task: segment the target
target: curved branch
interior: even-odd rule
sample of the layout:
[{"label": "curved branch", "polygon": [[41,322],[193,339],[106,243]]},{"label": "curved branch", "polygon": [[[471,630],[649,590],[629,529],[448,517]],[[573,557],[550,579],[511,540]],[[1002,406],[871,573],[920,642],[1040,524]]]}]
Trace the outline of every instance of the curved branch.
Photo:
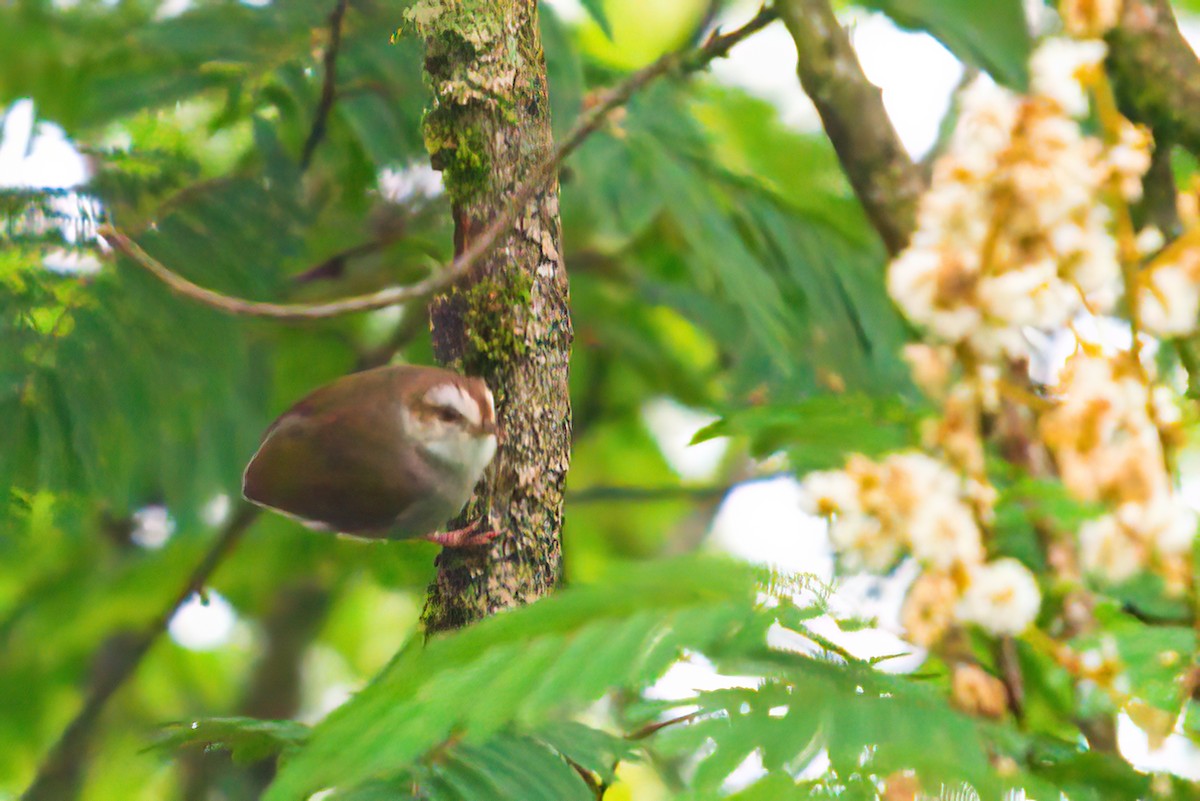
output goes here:
[{"label": "curved branch", "polygon": [[797,71],[803,88],[814,103],[843,168],[872,225],[880,235],[889,253],[894,256],[905,247],[915,227],[917,198],[926,186],[922,174],[904,149],[883,106],[881,91],[866,78],[848,37],[827,0],[779,0],[779,12],[796,45],[798,56]]},{"label": "curved branch", "polygon": [[96,233],[111,246],[122,253],[181,296],[229,314],[293,320],[318,319],[383,308],[430,295],[446,288],[465,273],[486,250],[482,247],[473,247],[457,258],[441,272],[412,285],[385,288],[374,293],[326,303],[308,304],[283,304],[247,300],[231,296],[200,286],[176,273],[148,254],[134,241],[110,225],[103,225]]},{"label": "curved branch", "polygon": [[253,301],[226,295],[200,286],[174,272],[150,256],[135,243],[112,226],[102,226],[98,233],[110,244],[182,296],[230,314],[294,320],[319,319],[378,309],[434,294],[450,287],[488,253],[499,238],[508,232],[527,203],[555,176],[563,161],[593,133],[601,128],[612,111],[626,104],[635,93],[662,76],[697,71],[715,59],[726,55],[732,47],[776,19],[775,11],[764,7],[746,24],[726,34],[714,33],[701,47],[667,54],[600,95],[598,102],[586,111],[549,159],[541,163],[514,193],[506,209],[460,254],[440,272],[412,285],[390,287],[368,294],[325,303],[305,304],[285,304]]}]

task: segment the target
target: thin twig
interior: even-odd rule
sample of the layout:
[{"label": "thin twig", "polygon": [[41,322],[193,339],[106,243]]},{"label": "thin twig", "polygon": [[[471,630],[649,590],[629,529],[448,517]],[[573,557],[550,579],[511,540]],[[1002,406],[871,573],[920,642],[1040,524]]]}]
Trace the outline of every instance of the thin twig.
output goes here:
[{"label": "thin twig", "polygon": [[626,104],[635,93],[662,76],[697,71],[715,59],[726,55],[732,47],[776,19],[774,10],[764,7],[746,24],[726,34],[713,33],[702,47],[667,54],[600,95],[599,101],[585,112],[551,157],[540,165],[515,192],[507,208],[443,270],[415,284],[385,288],[376,292],[325,303],[305,304],[284,304],[252,301],[230,296],[202,287],[175,273],[152,257],[126,236],[111,226],[102,226],[98,233],[112,246],[181,295],[227,313],[279,319],[320,319],[379,309],[436,293],[449,287],[472,268],[512,226],[529,201],[555,177],[562,162],[592,134],[601,128],[612,111]]},{"label": "thin twig", "polygon": [[1025,685],[1015,639],[1010,636],[1004,636],[998,642],[996,648],[996,657],[1002,680],[1007,690],[1009,706],[1017,722],[1023,722],[1024,718],[1025,696]]},{"label": "thin twig", "polygon": [[704,500],[722,497],[738,487],[760,481],[766,481],[794,475],[788,472],[776,472],[760,475],[743,477],[731,482],[714,485],[690,486],[644,486],[596,485],[568,491],[566,501],[573,504],[613,502],[649,502],[669,500]]},{"label": "thin twig", "polygon": [[336,65],[341,42],[342,26],[344,17],[348,4],[348,0],[339,0],[329,18],[330,38],[323,57],[324,73],[321,94],[309,134],[304,145],[300,162],[302,170],[307,169],[318,145],[325,134],[327,123],[335,98]]},{"label": "thin twig", "polygon": [[663,729],[671,726],[690,722],[698,717],[701,713],[697,711],[678,716],[664,721],[655,722],[648,724],[626,735],[625,739],[634,741],[645,739]]},{"label": "thin twig", "polygon": [[869,664],[869,661],[858,657],[842,646],[804,625],[797,625],[791,628],[798,634],[811,641],[825,651],[841,658],[848,664]]},{"label": "thin twig", "polygon": [[606,785],[599,781],[591,770],[573,759],[567,754],[559,754],[578,775],[587,786],[590,793],[597,801],[601,801],[607,789]]},{"label": "thin twig", "polygon": [[258,508],[244,503],[239,506],[171,602],[144,630],[120,649],[120,658],[98,670],[83,705],[43,760],[33,782],[21,797],[23,801],[60,801],[65,798],[64,789],[75,781],[96,721],[108,700],[134,673],[153,644],[166,629],[176,613],[193,595],[201,590],[228,553],[233,550],[258,515]]},{"label": "thin twig", "polygon": [[569,504],[580,504],[614,502],[650,502],[674,500],[704,500],[723,496],[731,490],[734,485],[709,486],[675,486],[645,487],[610,485],[602,485],[567,492],[565,500]]}]

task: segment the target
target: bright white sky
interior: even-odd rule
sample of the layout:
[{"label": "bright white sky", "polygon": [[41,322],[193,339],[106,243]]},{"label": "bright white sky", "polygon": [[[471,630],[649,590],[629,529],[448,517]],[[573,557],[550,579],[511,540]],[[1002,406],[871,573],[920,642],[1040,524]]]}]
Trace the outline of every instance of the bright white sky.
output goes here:
[{"label": "bright white sky", "polygon": [[[865,72],[883,91],[884,102],[905,147],[918,158],[934,143],[939,123],[962,73],[961,63],[930,36],[900,31],[883,15],[856,11],[845,17]],[[824,523],[799,512],[796,481],[782,478],[748,484],[731,492],[715,520],[712,541],[718,547],[748,559],[832,579],[833,563]],[[30,101],[19,101],[9,109],[0,132],[0,185],[69,188],[86,180],[86,167],[59,127],[48,121],[34,122],[35,109]],[[716,79],[741,87],[776,104],[785,122],[802,130],[818,130],[819,120],[795,78],[795,49],[783,26],[774,25],[711,66]],[[913,669],[922,655],[898,638],[897,608],[916,571],[906,566],[892,579],[857,578],[841,583],[839,606],[847,615],[878,616],[880,629],[843,634],[830,624],[818,624],[824,633],[862,657],[912,651],[912,658],[884,663],[892,669]],[[681,475],[690,480],[704,480],[717,467],[723,448],[717,443],[688,448],[690,437],[707,421],[668,402],[654,401],[645,408],[646,418],[658,434],[665,454]],[[189,603],[171,624],[171,636],[182,646],[204,650],[227,643],[237,630],[235,610],[217,595],[209,605]],[[1200,752],[1181,736],[1171,736],[1161,750],[1151,753],[1144,735],[1124,717],[1119,728],[1120,744],[1126,756],[1147,769],[1169,769],[1200,779]],[[692,664],[672,672],[656,690],[671,697],[721,681],[708,667]],[[568,19],[579,16],[578,0],[550,0]],[[1200,21],[1189,17],[1182,26],[1194,45],[1200,38]],[[742,22],[754,9],[722,21],[726,30]],[[748,762],[738,779],[752,780],[756,766]]]}]

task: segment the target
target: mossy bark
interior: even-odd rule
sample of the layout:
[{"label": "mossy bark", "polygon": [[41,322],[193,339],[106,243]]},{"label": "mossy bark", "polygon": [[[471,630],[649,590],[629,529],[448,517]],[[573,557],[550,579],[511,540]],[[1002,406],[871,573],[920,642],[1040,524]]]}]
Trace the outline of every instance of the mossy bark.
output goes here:
[{"label": "mossy bark", "polygon": [[1122,111],[1135,120],[1151,127],[1157,139],[1175,142],[1200,157],[1200,61],[1178,29],[1169,0],[1127,0],[1123,7],[1120,25],[1107,35],[1110,50],[1108,63],[1114,77]]},{"label": "mossy bark", "polygon": [[[488,548],[442,551],[423,617],[428,632],[457,628],[502,609],[535,600],[555,587],[560,577],[563,490],[569,459],[571,416],[567,382],[571,332],[567,278],[561,255],[557,183],[535,196],[518,216],[513,228],[457,287],[433,300],[430,312],[434,352],[440,362],[485,379],[495,394],[503,438],[497,456],[458,524],[481,519],[501,535]],[[424,128],[433,166],[441,170],[454,210],[456,252],[460,252],[506,209],[516,189],[553,151],[545,68],[534,0],[420,0],[407,14],[426,41],[426,73],[435,97]]]}]

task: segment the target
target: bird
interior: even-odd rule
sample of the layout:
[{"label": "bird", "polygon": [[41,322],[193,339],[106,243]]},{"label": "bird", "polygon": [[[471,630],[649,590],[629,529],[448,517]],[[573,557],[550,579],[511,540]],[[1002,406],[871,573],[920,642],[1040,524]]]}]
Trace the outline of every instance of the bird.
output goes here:
[{"label": "bird", "polygon": [[463,508],[496,452],[498,439],[494,398],[485,381],[440,368],[414,365],[392,365],[350,374],[315,390],[285,411],[269,426],[243,474],[243,496],[251,502],[297,520],[309,528],[371,539],[426,539],[450,548],[479,547],[498,535],[495,531],[479,531],[479,522],[448,532],[440,529]]}]

